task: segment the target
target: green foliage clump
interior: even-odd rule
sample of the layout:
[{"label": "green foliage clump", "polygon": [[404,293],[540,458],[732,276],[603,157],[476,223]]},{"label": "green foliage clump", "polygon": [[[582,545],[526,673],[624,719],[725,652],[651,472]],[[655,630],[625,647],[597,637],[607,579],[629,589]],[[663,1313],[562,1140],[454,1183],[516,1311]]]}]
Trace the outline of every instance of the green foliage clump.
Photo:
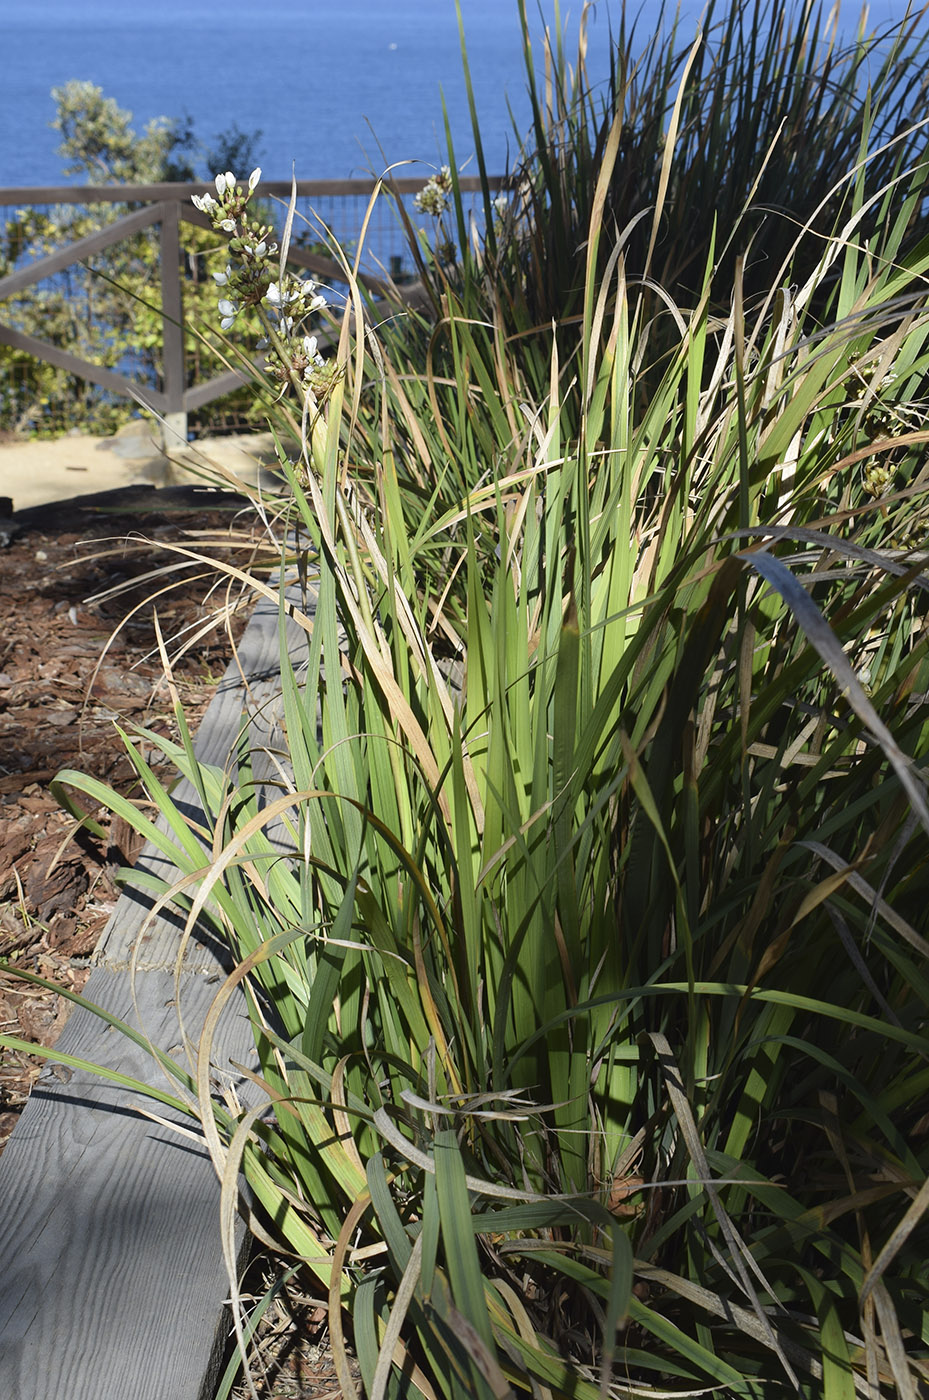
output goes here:
[{"label": "green foliage clump", "polygon": [[[411,246],[438,316],[448,300],[498,323],[503,334],[526,341],[556,325],[562,363],[574,355],[590,276],[601,279],[617,256],[639,299],[651,363],[661,366],[674,347],[667,307],[694,308],[703,292],[707,257],[716,271],[708,292],[710,313],[727,315],[737,272],[743,302],[750,307],[790,278],[802,287],[817,268],[824,247],[857,208],[856,233],[863,243],[887,233],[888,201],[880,195],[861,205],[860,185],[883,192],[903,170],[920,169],[929,147],[925,110],[928,33],[924,8],[914,7],[878,41],[866,39],[863,18],[857,39],[841,42],[837,16],[826,22],[817,6],[766,0],[744,5],[708,4],[699,35],[683,34],[679,18],[666,11],[646,32],[620,6],[607,84],[593,87],[586,66],[590,4],[581,11],[576,61],[569,64],[560,25],[537,53],[531,44],[526,0],[519,0],[533,125],[528,135],[514,132],[517,154],[502,196],[489,189],[476,114],[474,136],[487,235],[479,260],[465,255],[458,264],[424,253],[408,220]],[[455,191],[442,195],[435,244],[469,251],[471,240],[464,202]],[[420,344],[438,374],[452,371],[455,356],[441,327]],[[925,200],[912,199],[900,238],[901,250],[910,250],[926,232]],[[817,276],[815,312],[822,315],[839,273],[837,263]],[[593,217],[602,225],[595,268],[588,266],[586,240]],[[526,372],[547,375],[545,351],[521,357]],[[650,393],[651,379],[639,374],[640,393]],[[531,384],[534,396],[545,394],[545,378]],[[570,394],[564,411],[578,414]],[[598,180],[606,161],[610,180]]]}]

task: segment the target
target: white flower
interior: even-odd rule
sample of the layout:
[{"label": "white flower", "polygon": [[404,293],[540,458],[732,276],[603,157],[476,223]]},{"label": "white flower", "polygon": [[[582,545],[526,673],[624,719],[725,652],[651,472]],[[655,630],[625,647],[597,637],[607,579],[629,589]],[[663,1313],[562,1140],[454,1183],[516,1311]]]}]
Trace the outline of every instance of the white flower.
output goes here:
[{"label": "white flower", "polygon": [[212,274],[215,282],[220,286],[226,285],[230,279],[232,272],[231,265],[227,264],[224,272]]},{"label": "white flower", "polygon": [[282,309],[286,306],[298,301],[303,293],[303,287],[299,285],[293,290],[284,290],[279,283],[273,282],[269,286],[265,298],[271,306],[277,309]]},{"label": "white flower", "polygon": [[256,167],[251,173],[249,177],[248,184],[249,193],[253,191],[259,182],[261,177],[261,171],[260,167]]},{"label": "white flower", "polygon": [[236,229],[235,219],[228,218],[223,220],[219,223],[218,227],[229,233],[234,233]]},{"label": "white flower", "polygon": [[317,367],[323,366],[324,362],[323,357],[318,350],[317,336],[303,336],[303,350],[307,363],[303,371],[303,378],[306,383],[312,383]]},{"label": "white flower", "polygon": [[507,195],[501,192],[493,201],[493,206],[498,216],[503,217],[506,213],[509,207],[509,201]]},{"label": "white flower", "polygon": [[312,376],[314,367],[323,365],[324,361],[318,350],[317,336],[303,336],[303,350],[308,363],[303,376],[308,379]]},{"label": "white flower", "polygon": [[195,195],[191,196],[192,204],[202,212],[207,213],[211,208],[215,206],[216,202],[210,193],[206,193],[202,196]]},{"label": "white flower", "polygon": [[285,337],[289,337],[293,330],[293,318],[284,316],[280,319],[280,329]]},{"label": "white flower", "polygon": [[215,176],[215,187],[220,200],[224,197],[226,190],[226,184],[227,178],[224,173],[220,173]]},{"label": "white flower", "polygon": [[429,179],[414,200],[414,207],[420,212],[426,213],[435,218],[439,218],[448,209],[453,188],[450,169],[444,164],[437,174]]},{"label": "white flower", "polygon": [[270,283],[265,294],[264,300],[281,315],[281,327],[289,334],[293,324],[293,319],[282,314],[288,307],[292,307],[294,312],[302,317],[327,306],[326,298],[319,294],[314,295],[317,283],[310,281],[302,282],[289,279],[286,285],[276,282]]},{"label": "white flower", "polygon": [[325,297],[320,294],[315,295],[317,284],[312,280],[307,280],[299,283],[289,300],[299,301],[306,315],[327,305]]},{"label": "white flower", "polygon": [[231,327],[240,308],[236,303],[226,299],[220,299],[218,305],[218,309],[221,316],[221,328],[226,331]]}]

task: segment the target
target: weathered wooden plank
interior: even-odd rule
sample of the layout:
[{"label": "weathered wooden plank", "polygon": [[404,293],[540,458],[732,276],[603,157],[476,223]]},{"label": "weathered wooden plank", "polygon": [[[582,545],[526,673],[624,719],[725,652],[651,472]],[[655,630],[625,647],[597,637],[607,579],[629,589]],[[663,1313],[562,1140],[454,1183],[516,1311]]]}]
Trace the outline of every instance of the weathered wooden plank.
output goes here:
[{"label": "weathered wooden plank", "polygon": [[[238,650],[238,666],[234,661],[218,687],[198,735],[196,751],[202,763],[225,766],[243,722],[243,675],[248,679],[251,744],[254,751],[272,743],[280,747],[279,622],[277,609],[266,599],[257,605]],[[95,952],[94,963],[116,970],[128,968],[135,946],[152,905],[151,895],[129,884]],[[144,952],[136,955],[136,967],[140,970],[174,967],[181,925],[180,917],[166,912],[146,930]],[[191,972],[211,973],[225,961],[208,928],[201,927],[198,940],[191,940],[185,952],[184,967]],[[172,866],[156,847],[146,844],[135,867],[159,878],[170,878]],[[177,783],[172,795],[177,805],[195,815],[201,810],[195,788],[185,779]],[[307,638],[291,621],[287,623],[288,646],[296,658]]]},{"label": "weathered wooden plank", "polygon": [[[0,1393],[8,1400],[45,1400],[49,1396],[119,1400],[199,1400],[214,1388],[223,1345],[222,1304],[228,1290],[219,1237],[218,1182],[205,1148],[138,1114],[140,1103],[189,1128],[196,1123],[85,1072],[54,1065],[44,1071],[0,1160],[0,1259]],[[181,1049],[173,977],[167,972],[148,972],[138,980],[139,1012],[133,1008],[129,973],[93,972],[85,993],[88,998],[143,1029],[163,1048]],[[59,1049],[153,1083],[160,1074],[144,1051],[79,1007],[66,1024]],[[180,998],[188,1034],[196,1035],[219,984],[201,976],[185,975]],[[240,1003],[224,1028],[218,1061],[247,1061],[253,1040]]]},{"label": "weathered wooden plank", "polygon": [[[45,1069],[0,1160],[0,1396],[5,1400],[45,1400],[50,1394],[80,1400],[204,1400],[212,1393],[227,1330],[222,1306],[228,1290],[219,1237],[219,1184],[203,1146],[141,1115],[141,1096],[60,1064]],[[183,1034],[194,1041],[225,970],[223,951],[201,940],[193,943],[180,975],[178,1007],[173,970],[179,933],[170,919],[158,919],[133,987],[127,967],[133,940],[146,913],[145,901],[129,890],[121,899],[104,937],[84,995],[145,1032],[154,1044],[184,1062]],[[249,683],[249,711],[256,711],[255,743],[273,741],[279,717],[270,703],[279,656],[277,610],[267,601],[258,606],[239,648],[239,663]],[[83,1008],[76,1008],[62,1032],[60,1052],[114,1068],[159,1088],[169,1087],[163,1072],[145,1052]],[[196,748],[205,762],[226,763],[242,723],[243,689],[235,662],[229,669],[203,721]],[[218,1073],[248,1102],[248,1088],[231,1064],[250,1064],[255,1051],[242,999],[231,1001],[221,1021],[214,1060]],[[287,639],[298,650],[305,647],[304,634],[294,627]],[[190,788],[178,794],[196,809],[196,797]],[[151,863],[156,855],[146,847],[141,860]],[[177,1121],[196,1131],[195,1122],[182,1116]]]}]

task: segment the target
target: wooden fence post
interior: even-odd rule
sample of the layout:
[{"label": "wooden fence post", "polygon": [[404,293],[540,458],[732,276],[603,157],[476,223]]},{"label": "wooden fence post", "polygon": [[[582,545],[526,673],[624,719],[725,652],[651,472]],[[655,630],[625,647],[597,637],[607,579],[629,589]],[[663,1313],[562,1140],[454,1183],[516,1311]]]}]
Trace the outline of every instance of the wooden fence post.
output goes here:
[{"label": "wooden fence post", "polygon": [[167,200],[161,206],[161,281],[163,328],[163,390],[166,402],[162,432],[162,445],[165,451],[187,446],[187,412],[185,406],[186,372],[184,350],[183,296],[180,273],[179,206],[178,200]]}]

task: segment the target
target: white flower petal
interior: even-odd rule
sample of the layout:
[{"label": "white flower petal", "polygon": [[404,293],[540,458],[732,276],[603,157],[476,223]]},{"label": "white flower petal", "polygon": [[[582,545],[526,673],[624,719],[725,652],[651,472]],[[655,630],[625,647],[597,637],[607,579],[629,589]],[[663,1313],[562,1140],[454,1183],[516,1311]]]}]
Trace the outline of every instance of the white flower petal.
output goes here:
[{"label": "white flower petal", "polygon": [[227,178],[225,174],[220,173],[215,176],[215,185],[217,193],[220,199],[222,199],[226,191],[226,182]]},{"label": "white flower petal", "polygon": [[261,168],[257,166],[251,173],[249,177],[248,184],[249,192],[253,191],[259,182],[261,177]]}]

